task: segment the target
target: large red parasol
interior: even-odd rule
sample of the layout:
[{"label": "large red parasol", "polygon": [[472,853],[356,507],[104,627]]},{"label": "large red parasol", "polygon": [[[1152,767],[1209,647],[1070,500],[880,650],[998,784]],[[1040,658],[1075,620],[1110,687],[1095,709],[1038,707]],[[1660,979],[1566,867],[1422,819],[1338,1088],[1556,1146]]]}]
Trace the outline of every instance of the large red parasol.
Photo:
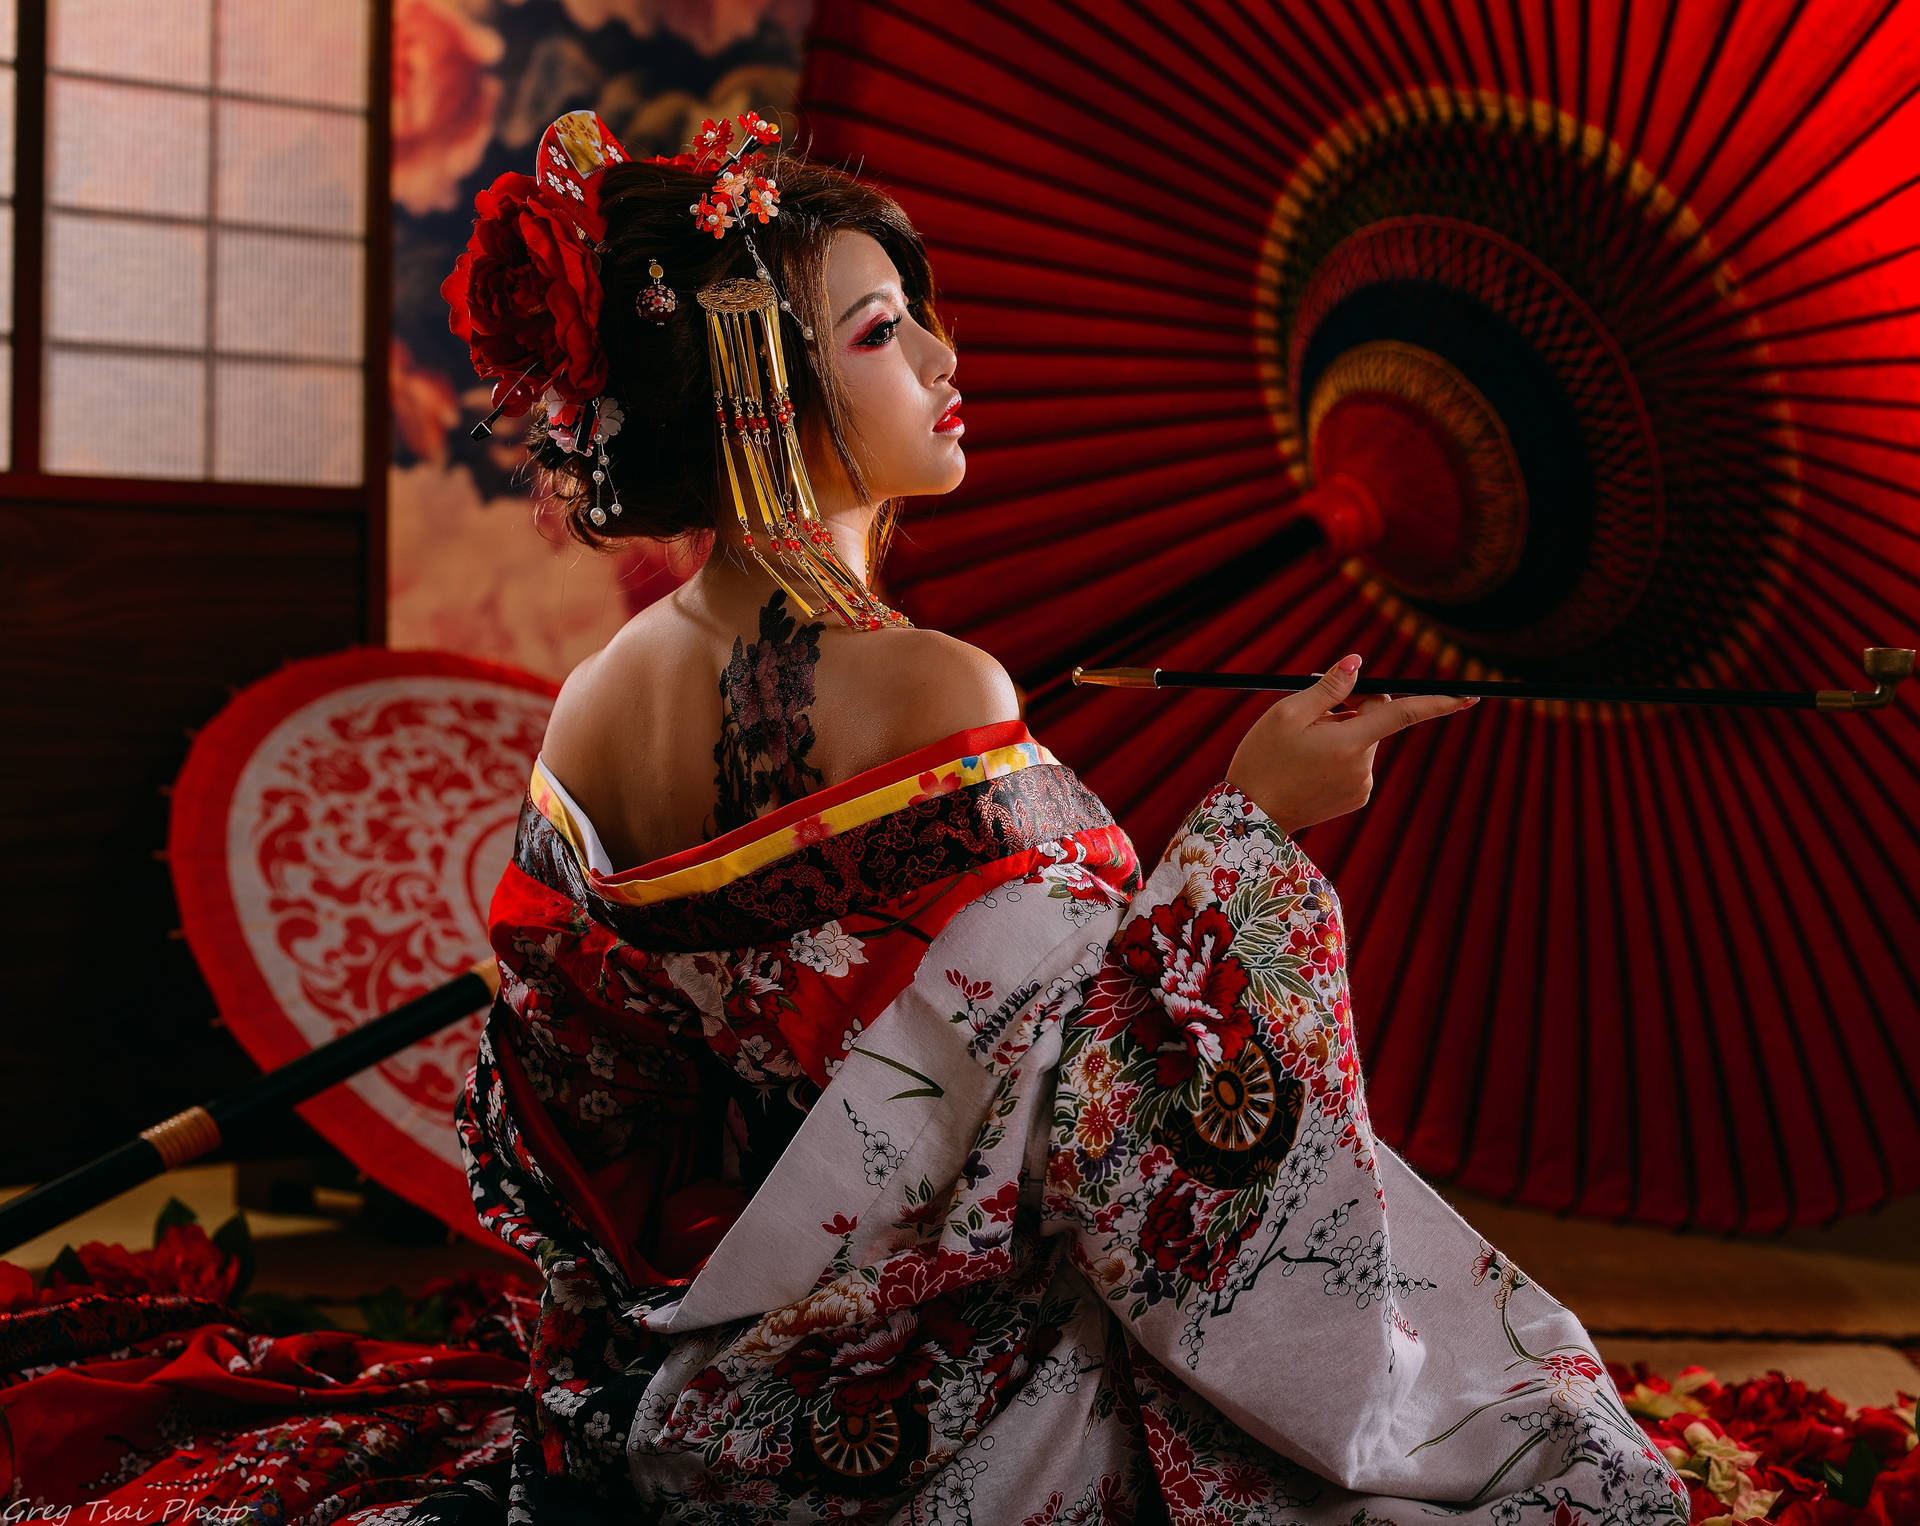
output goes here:
[{"label": "large red parasol", "polygon": [[[1074,663],[1300,672],[1359,649],[1371,674],[1807,689],[1858,688],[1863,647],[1916,645],[1920,558],[1920,162],[1920,4],[1361,2],[1349,5],[875,3],[821,0],[792,142],[894,189],[928,238],[961,357],[970,474],[958,494],[909,508],[886,569],[894,603],[997,654],[1031,694],[1030,721],[1145,843],[1160,843],[1272,695],[1073,689]],[[1868,1208],[1920,1187],[1920,839],[1912,815],[1920,730],[1907,700],[1869,716],[1503,701],[1385,743],[1371,805],[1305,841],[1338,882],[1354,928],[1354,990],[1376,1128],[1431,1177],[1533,1206],[1723,1230],[1763,1231]]]}]

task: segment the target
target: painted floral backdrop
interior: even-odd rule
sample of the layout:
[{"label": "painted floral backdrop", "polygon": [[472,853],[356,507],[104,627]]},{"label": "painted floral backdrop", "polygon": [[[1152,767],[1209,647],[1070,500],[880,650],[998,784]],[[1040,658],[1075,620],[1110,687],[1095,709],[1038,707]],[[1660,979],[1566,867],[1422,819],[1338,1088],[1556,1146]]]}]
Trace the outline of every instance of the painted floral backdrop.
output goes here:
[{"label": "painted floral backdrop", "polygon": [[389,645],[438,648],[504,661],[557,679],[608,639],[625,619],[695,571],[698,555],[646,546],[616,554],[589,552],[568,539],[559,524],[536,522],[516,422],[504,419],[490,441],[474,442],[466,431],[486,411],[489,389],[472,374],[464,346],[450,334],[439,287],[469,235],[475,193],[505,170],[527,171],[540,135],[554,116],[592,106],[635,154],[678,152],[706,117],[732,116],[750,105],[768,115],[789,109],[800,79],[801,47],[813,0],[395,0],[393,88],[394,335],[389,359],[396,448],[390,476]]}]

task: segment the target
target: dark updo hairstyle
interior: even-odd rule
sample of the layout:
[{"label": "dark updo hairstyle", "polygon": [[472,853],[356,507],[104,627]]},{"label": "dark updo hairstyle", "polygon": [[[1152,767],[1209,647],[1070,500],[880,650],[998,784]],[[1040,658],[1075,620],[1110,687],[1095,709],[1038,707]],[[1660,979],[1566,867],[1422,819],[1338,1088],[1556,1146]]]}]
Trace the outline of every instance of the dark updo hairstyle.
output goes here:
[{"label": "dark updo hairstyle", "polygon": [[[571,537],[595,549],[635,537],[671,540],[714,528],[735,511],[718,448],[704,313],[694,293],[714,279],[757,274],[738,223],[717,238],[696,228],[692,208],[711,188],[713,176],[665,163],[628,162],[601,170],[607,248],[600,267],[604,296],[599,332],[609,360],[608,388],[625,419],[607,446],[608,470],[624,512],[598,528],[587,517],[595,498],[590,457],[568,452],[549,438],[537,407],[528,439],[539,497],[563,516]],[[830,440],[862,505],[873,501],[847,442],[857,434],[843,387],[829,362],[834,317],[827,311],[826,270],[829,237],[841,228],[865,233],[879,242],[899,272],[904,295],[917,321],[945,341],[935,309],[935,284],[921,237],[895,199],[842,170],[782,149],[756,167],[778,182],[779,214],[764,224],[753,218],[745,224],[792,313],[779,318],[797,431],[809,454]],[[650,283],[649,262],[657,259],[679,301],[663,324],[636,312],[636,295]],[[899,503],[891,499],[877,512],[869,541],[869,575],[876,573]],[[814,341],[803,339],[802,324],[813,327]]]}]

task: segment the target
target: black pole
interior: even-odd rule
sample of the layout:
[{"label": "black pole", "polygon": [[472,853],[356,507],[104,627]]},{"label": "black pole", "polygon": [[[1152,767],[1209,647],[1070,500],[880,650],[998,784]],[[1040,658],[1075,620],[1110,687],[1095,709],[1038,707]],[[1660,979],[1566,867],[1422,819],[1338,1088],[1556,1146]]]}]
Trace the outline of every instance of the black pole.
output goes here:
[{"label": "black pole", "polygon": [[498,967],[490,957],[454,979],[207,1104],[185,1110],[100,1157],[0,1205],[0,1253],[7,1252],[144,1181],[236,1140],[262,1115],[275,1115],[446,1027],[492,1001],[498,990]]}]

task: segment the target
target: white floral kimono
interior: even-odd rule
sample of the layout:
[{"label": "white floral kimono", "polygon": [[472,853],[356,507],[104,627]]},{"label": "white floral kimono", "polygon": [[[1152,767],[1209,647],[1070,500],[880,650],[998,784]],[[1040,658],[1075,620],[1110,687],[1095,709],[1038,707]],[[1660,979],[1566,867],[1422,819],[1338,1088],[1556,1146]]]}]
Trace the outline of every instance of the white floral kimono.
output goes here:
[{"label": "white floral kimono", "polygon": [[531,1412],[514,1447],[509,1516],[710,1522],[858,1520],[1036,1526],[1058,1523],[1684,1522],[1687,1494],[1626,1411],[1579,1320],[1477,1234],[1371,1130],[1349,1009],[1340,900],[1312,862],[1245,794],[1224,780],[1208,791],[1148,867],[1097,799],[1017,722],[968,731],[797,802],[698,849],[612,876],[588,868],[580,811],[537,767],[491,924],[505,982],[459,1113],[481,1220],[540,1264],[546,1281],[531,1375]]}]

